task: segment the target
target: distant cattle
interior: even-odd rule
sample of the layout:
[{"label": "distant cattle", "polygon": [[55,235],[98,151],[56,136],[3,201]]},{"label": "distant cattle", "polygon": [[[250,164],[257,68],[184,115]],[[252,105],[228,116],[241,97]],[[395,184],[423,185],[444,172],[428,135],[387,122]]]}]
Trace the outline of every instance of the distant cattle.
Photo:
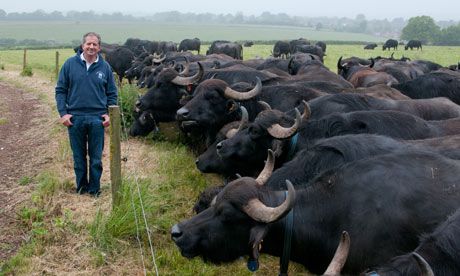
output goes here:
[{"label": "distant cattle", "polygon": [[254,45],[254,42],[252,41],[247,41],[243,43],[243,46],[246,47],[250,47]]},{"label": "distant cattle", "polygon": [[235,59],[242,60],[243,58],[243,50],[241,45],[235,42],[225,41],[214,41],[211,45],[209,49],[207,50],[206,55],[215,54],[225,54]]},{"label": "distant cattle", "polygon": [[372,50],[376,48],[377,46],[377,44],[375,43],[371,43],[364,46],[365,51],[366,50]]},{"label": "distant cattle", "polygon": [[290,54],[290,46],[288,42],[284,41],[277,41],[274,46],[273,51],[273,57],[278,58],[276,57],[287,58]]},{"label": "distant cattle", "polygon": [[200,39],[196,38],[192,38],[194,39],[185,39],[180,42],[178,50],[179,52],[184,51],[191,51],[193,50],[198,52],[198,54],[200,53],[200,49],[201,43]]},{"label": "distant cattle", "polygon": [[382,50],[386,50],[386,49],[390,50],[392,48],[395,50],[397,50],[398,45],[398,41],[393,39],[388,39],[384,44],[382,47]]},{"label": "distant cattle", "polygon": [[422,45],[421,41],[417,40],[410,40],[407,44],[406,46],[405,44],[405,50],[408,50],[410,47],[410,50],[414,50],[412,49],[415,48],[418,50],[418,49],[422,50]]}]

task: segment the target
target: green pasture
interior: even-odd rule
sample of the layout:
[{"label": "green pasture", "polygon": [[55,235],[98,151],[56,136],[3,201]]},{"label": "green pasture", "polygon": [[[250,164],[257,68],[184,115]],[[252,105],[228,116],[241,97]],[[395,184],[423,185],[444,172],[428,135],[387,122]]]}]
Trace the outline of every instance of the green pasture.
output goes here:
[{"label": "green pasture", "polygon": [[183,39],[197,37],[204,41],[224,40],[237,41],[249,40],[258,41],[288,40],[303,37],[311,40],[358,41],[380,42],[386,39],[384,38],[370,35],[329,31],[325,30],[317,31],[311,28],[304,27],[284,26],[250,25],[229,25],[187,24],[144,22],[117,22],[67,21],[57,22],[35,21],[0,21],[0,38],[12,38],[17,40],[32,39],[42,41],[51,40],[61,43],[69,43],[81,39],[81,35],[92,30],[101,34],[103,41],[110,43],[124,43],[127,38],[138,38],[152,40],[161,40],[179,42]]},{"label": "green pasture", "polygon": [[[363,50],[364,45],[328,45],[324,62],[327,67],[333,71],[336,71],[337,65],[337,60],[342,56],[345,58],[353,56],[367,58],[381,56],[388,57],[394,52],[394,58],[408,57],[413,60],[420,59],[436,62],[444,66],[456,64],[460,61],[460,46],[424,46],[422,51],[416,50],[405,50],[401,45],[398,50],[393,51],[383,51],[380,46],[373,50]],[[47,73],[54,74],[56,61],[56,51],[59,51],[59,64],[61,65],[66,59],[74,54],[73,49],[49,49],[45,50],[27,50],[26,56],[28,65],[34,70],[39,70]],[[265,45],[257,44],[251,47],[243,47],[244,60],[256,58],[269,58],[273,49],[273,45]],[[8,64],[21,66],[23,63],[24,50],[2,50],[0,53],[0,64]],[[201,52],[204,54],[210,45],[202,45]]]}]

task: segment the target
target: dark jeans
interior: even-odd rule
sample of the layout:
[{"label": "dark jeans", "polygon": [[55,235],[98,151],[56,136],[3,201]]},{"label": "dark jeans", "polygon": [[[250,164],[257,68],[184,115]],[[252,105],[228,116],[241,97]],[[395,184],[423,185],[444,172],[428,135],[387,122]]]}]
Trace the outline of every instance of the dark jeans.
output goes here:
[{"label": "dark jeans", "polygon": [[[103,168],[102,165],[102,155],[104,144],[104,128],[102,124],[103,119],[98,115],[83,116],[81,115],[74,115],[71,119],[73,125],[68,128],[71,148],[73,152],[74,168],[76,177],[77,191],[93,193],[98,193],[100,189],[100,180]],[[89,156],[89,179],[88,176],[88,165],[87,156]]]}]

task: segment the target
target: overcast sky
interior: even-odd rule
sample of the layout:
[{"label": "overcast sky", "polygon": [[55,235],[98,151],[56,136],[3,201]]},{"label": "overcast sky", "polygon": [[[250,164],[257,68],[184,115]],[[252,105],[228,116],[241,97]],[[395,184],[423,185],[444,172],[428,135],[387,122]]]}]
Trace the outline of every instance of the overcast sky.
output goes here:
[{"label": "overcast sky", "polygon": [[315,0],[311,1],[305,0],[229,0],[225,1],[209,0],[178,0],[174,1],[160,0],[130,0],[126,1],[92,0],[76,0],[72,1],[52,0],[3,0],[0,8],[8,12],[31,12],[41,8],[46,12],[57,11],[66,12],[71,10],[82,11],[87,11],[91,10],[97,13],[106,13],[119,12],[137,15],[146,15],[166,11],[174,11],[200,13],[208,12],[216,14],[241,12],[245,15],[259,15],[265,11],[273,13],[285,13],[289,15],[295,15],[311,17],[318,16],[326,16],[331,17],[335,16],[353,18],[358,14],[364,14],[367,19],[381,19],[386,18],[390,20],[398,17],[409,18],[414,16],[427,15],[437,20],[460,20],[460,0],[454,0],[337,0]]}]

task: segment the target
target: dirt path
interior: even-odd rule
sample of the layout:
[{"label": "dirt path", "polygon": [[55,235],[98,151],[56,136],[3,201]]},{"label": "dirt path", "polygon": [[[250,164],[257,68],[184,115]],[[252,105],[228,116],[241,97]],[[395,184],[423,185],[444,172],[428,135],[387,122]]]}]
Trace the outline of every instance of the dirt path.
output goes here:
[{"label": "dirt path", "polygon": [[14,254],[25,237],[25,233],[22,231],[20,223],[17,219],[17,214],[20,204],[29,199],[34,186],[31,180],[36,174],[45,168],[47,164],[51,162],[52,158],[51,152],[53,148],[52,143],[48,137],[49,130],[43,126],[49,123],[50,107],[38,98],[40,94],[25,91],[9,83],[19,80],[33,83],[33,88],[44,84],[47,90],[49,83],[20,77],[18,72],[11,72],[1,71],[0,76],[9,82],[0,80],[0,263]]}]

